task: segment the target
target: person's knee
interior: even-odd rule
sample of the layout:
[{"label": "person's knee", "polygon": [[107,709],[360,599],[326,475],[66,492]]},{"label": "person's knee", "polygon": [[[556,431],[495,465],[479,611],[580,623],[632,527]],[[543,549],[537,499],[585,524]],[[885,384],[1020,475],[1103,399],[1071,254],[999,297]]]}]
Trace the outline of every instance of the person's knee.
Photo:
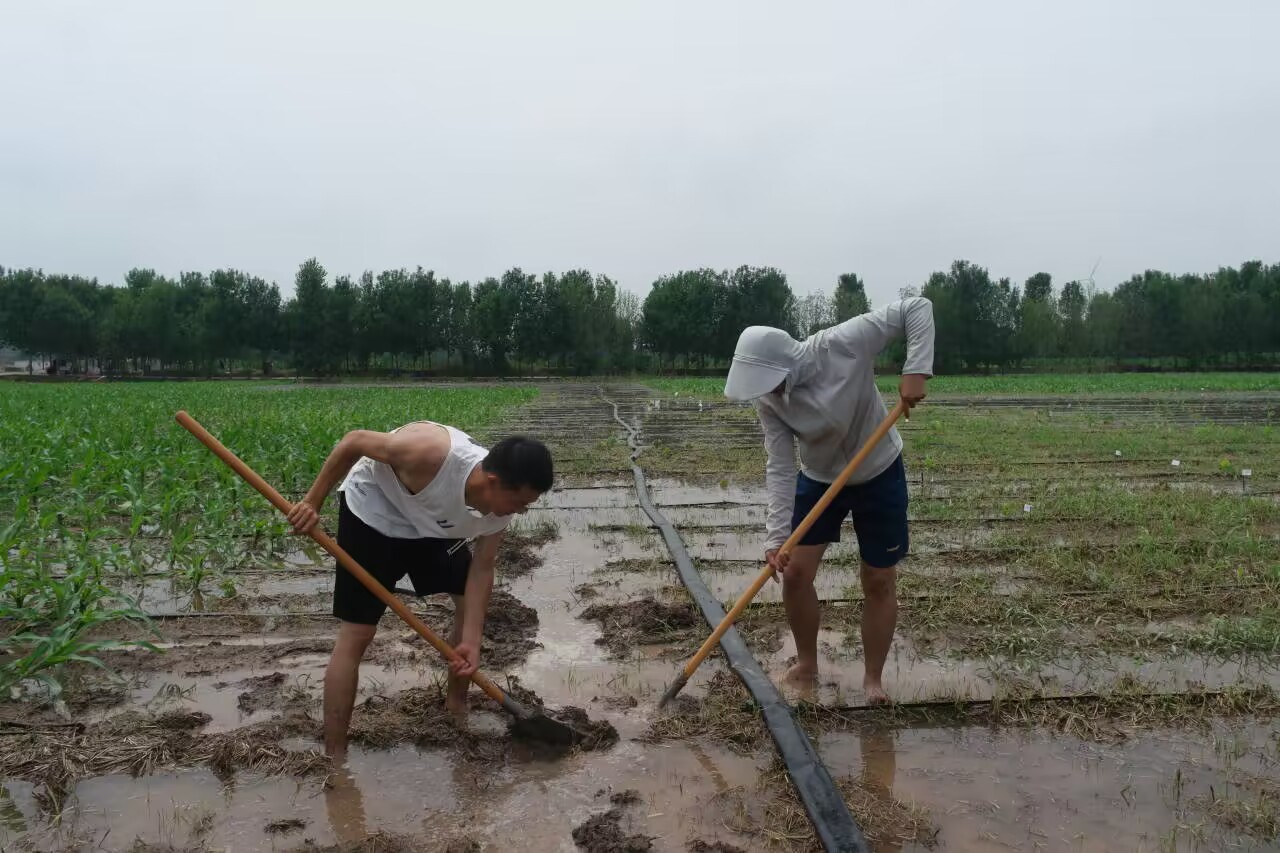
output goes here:
[{"label": "person's knee", "polygon": [[794,592],[804,590],[812,589],[814,586],[815,577],[813,572],[807,572],[799,570],[793,565],[788,567],[782,578],[784,592]]},{"label": "person's knee", "polygon": [[896,596],[896,571],[892,568],[878,568],[870,566],[864,563],[862,567],[862,584],[864,596],[870,600],[880,600],[891,599]]},{"label": "person's knee", "polygon": [[333,653],[333,659],[360,661],[376,634],[377,626],[346,622],[341,622]]}]

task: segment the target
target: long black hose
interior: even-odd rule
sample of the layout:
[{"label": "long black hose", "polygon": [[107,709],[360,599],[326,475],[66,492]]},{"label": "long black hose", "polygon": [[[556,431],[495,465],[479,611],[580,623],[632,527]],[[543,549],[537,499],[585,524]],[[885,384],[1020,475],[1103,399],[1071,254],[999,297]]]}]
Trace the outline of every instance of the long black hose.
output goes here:
[{"label": "long black hose", "polygon": [[[720,645],[732,671],[739,677],[761,709],[764,720],[798,795],[825,850],[843,853],[868,853],[867,842],[830,775],[783,697],[758,664],[734,626],[730,627],[721,638]],[[635,460],[639,453],[637,429],[619,417],[617,404],[608,401],[613,406],[615,418],[627,432],[632,452],[632,466],[639,505],[660,531],[674,561],[681,581],[700,609],[708,625],[714,628],[724,619],[725,611],[698,574],[678,532],[652,502],[643,470]]]}]

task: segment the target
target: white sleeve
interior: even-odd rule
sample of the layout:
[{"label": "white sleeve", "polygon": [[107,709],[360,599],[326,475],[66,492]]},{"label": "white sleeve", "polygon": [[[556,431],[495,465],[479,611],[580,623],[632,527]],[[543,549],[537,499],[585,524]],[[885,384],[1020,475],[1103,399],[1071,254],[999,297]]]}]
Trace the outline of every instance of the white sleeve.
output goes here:
[{"label": "white sleeve", "polygon": [[932,303],[928,298],[916,296],[896,300],[883,307],[850,319],[830,329],[828,334],[830,343],[851,355],[874,359],[893,340],[904,335],[907,340],[907,353],[902,370],[903,374],[916,374],[933,375],[935,329]]},{"label": "white sleeve", "polygon": [[767,499],[766,538],[766,550],[778,549],[791,534],[791,521],[794,509],[797,471],[793,433],[775,414],[763,408],[757,407],[763,430],[767,457],[765,473],[765,482]]}]

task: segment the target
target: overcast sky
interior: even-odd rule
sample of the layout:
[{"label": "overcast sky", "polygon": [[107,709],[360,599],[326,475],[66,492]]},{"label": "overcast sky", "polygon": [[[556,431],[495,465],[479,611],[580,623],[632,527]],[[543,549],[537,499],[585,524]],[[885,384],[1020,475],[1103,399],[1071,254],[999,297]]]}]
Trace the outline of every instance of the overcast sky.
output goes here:
[{"label": "overcast sky", "polygon": [[534,272],[586,267],[643,294],[656,276],[695,266],[775,265],[785,271],[797,293],[830,288],[842,270],[863,275],[874,304],[962,257],[1019,280],[1044,269],[1060,282],[1096,270],[1105,288],[1144,268],[1202,272],[1255,257],[1280,262],[1280,72],[1280,2],[1086,0],[1068,3],[974,2],[509,2],[20,2],[0,6],[0,264],[84,274],[115,283],[133,265],[169,274],[231,265],[276,281],[289,293],[298,263],[315,254],[333,275],[420,264],[445,277],[476,280],[517,265]]}]

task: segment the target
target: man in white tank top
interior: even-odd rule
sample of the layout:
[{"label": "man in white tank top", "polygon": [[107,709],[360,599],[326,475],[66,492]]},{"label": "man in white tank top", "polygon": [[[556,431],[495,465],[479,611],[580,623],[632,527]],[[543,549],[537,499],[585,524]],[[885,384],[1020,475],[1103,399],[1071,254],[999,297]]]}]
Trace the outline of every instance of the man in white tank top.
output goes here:
[{"label": "man in white tank top", "polygon": [[[552,487],[552,456],[542,442],[522,437],[507,438],[487,451],[459,429],[430,422],[415,422],[388,433],[360,430],[347,433],[330,454],[309,491],[288,516],[296,532],[307,533],[318,523],[320,507],[336,485],[341,484],[338,542],[355,560],[389,590],[407,573],[417,594],[449,593],[455,602],[455,618],[450,641],[464,662],[452,665],[446,702],[451,711],[464,714],[470,675],[478,669],[485,616],[492,588],[494,563],[501,537],[511,520]],[[387,606],[340,566],[336,567],[333,613],[340,620],[337,640],[324,679],[324,730],[326,753],[335,756],[345,754],[348,728],[356,694],[359,664]]]}]

